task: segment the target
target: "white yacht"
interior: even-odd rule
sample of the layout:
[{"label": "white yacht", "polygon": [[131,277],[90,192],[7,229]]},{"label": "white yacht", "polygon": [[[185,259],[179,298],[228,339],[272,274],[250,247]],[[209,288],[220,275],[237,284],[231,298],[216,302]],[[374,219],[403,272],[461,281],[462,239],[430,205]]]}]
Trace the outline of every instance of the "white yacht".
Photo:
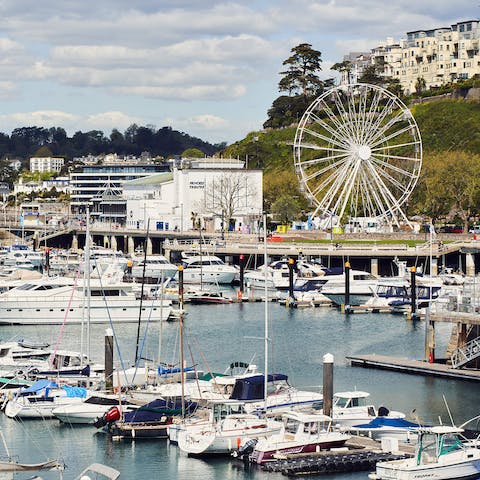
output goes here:
[{"label": "white yacht", "polygon": [[164,280],[175,277],[178,271],[178,267],[168,261],[166,257],[162,255],[148,255],[145,257],[140,256],[133,259],[134,262],[132,270],[132,277],[137,279],[148,278],[160,280],[163,276]]},{"label": "white yacht", "polygon": [[[366,303],[368,299],[372,296],[379,279],[368,272],[355,270],[350,270],[350,296],[349,305],[362,305]],[[328,280],[323,286],[321,290],[322,294],[329,299],[336,305],[345,305],[345,275],[343,272],[342,274],[329,276]]]},{"label": "white yacht", "polygon": [[[124,274],[113,267],[103,271],[99,278],[91,278],[88,283],[78,278],[58,277],[44,278],[29,281],[0,295],[0,323],[9,325],[20,324],[28,325],[74,323],[79,324],[88,320],[92,323],[107,323],[138,322],[140,309],[142,304],[141,321],[153,321],[166,320],[171,312],[171,302],[166,300],[152,299],[142,301],[135,296],[134,284],[123,282],[119,277]],[[87,283],[90,284],[90,295],[87,299]]]},{"label": "white yacht", "polygon": [[236,267],[228,265],[224,262],[219,257],[211,255],[196,255],[192,256],[186,256],[182,259],[184,270],[184,283],[194,283],[199,284],[203,283],[224,284],[231,284],[234,280],[238,272]]}]

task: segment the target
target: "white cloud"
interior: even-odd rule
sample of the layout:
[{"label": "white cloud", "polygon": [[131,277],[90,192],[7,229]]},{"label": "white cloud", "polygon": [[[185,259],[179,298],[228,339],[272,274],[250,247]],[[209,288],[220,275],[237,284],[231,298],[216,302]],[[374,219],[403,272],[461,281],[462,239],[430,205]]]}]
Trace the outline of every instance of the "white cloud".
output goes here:
[{"label": "white cloud", "polygon": [[95,129],[109,132],[115,128],[122,131],[129,127],[132,123],[140,124],[144,123],[141,118],[128,115],[119,111],[111,111],[107,112],[99,113],[87,116],[84,123],[89,126],[90,129]]}]

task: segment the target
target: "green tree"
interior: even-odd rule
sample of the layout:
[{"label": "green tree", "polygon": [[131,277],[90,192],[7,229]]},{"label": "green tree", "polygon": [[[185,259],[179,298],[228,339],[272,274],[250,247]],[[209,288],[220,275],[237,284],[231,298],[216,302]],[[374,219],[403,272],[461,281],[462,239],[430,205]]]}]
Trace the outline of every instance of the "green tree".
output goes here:
[{"label": "green tree", "polygon": [[420,97],[422,93],[426,90],[426,82],[424,78],[422,77],[417,77],[415,85],[415,90],[418,97]]},{"label": "green tree", "polygon": [[205,156],[204,152],[197,148],[188,148],[181,153],[181,157],[184,158],[204,158]]},{"label": "green tree", "polygon": [[350,75],[352,66],[350,61],[346,60],[346,61],[335,63],[331,68],[331,70],[333,70],[337,71],[343,75],[344,74],[345,74],[348,85],[351,81]]},{"label": "green tree", "polygon": [[323,81],[317,76],[321,69],[321,52],[313,49],[311,44],[306,43],[302,43],[291,49],[292,55],[283,62],[287,69],[279,73],[283,76],[279,83],[279,92],[287,91],[290,95],[300,92],[305,98],[320,94],[323,90]]},{"label": "green tree", "polygon": [[274,216],[277,219],[283,224],[290,225],[295,219],[301,215],[302,210],[302,206],[300,200],[287,194],[283,194],[276,199],[273,203],[271,207],[271,212]]},{"label": "green tree", "polygon": [[381,85],[384,83],[384,79],[379,75],[378,76],[377,66],[375,65],[369,65],[369,66],[365,68],[362,74],[359,79],[360,84],[361,83],[366,83],[376,85]]}]

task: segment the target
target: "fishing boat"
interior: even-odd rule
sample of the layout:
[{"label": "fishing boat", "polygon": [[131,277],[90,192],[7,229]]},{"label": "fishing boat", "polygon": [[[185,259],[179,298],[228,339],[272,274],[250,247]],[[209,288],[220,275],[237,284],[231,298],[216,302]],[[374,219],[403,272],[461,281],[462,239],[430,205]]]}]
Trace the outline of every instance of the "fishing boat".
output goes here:
[{"label": "fishing boat", "polygon": [[415,455],[411,458],[377,463],[375,473],[368,475],[372,479],[399,480],[419,480],[423,479],[442,480],[465,478],[478,478],[480,470],[480,450],[476,441],[466,442],[461,436],[463,429],[457,427],[443,426],[435,426],[422,430],[419,434]]},{"label": "fishing boat", "polygon": [[250,460],[255,463],[261,464],[270,460],[277,454],[294,454],[318,452],[321,450],[326,450],[343,446],[350,437],[349,435],[332,429],[332,421],[330,417],[319,413],[309,414],[301,412],[287,412],[282,417],[282,428],[280,432],[267,438],[260,439],[256,444],[250,456]]}]

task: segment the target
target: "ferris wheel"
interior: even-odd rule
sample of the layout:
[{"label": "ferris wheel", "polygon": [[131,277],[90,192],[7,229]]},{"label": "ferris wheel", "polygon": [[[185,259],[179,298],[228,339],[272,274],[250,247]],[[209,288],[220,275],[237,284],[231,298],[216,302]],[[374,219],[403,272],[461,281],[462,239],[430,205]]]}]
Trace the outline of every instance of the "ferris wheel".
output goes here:
[{"label": "ferris wheel", "polygon": [[330,89],[315,100],[302,116],[295,135],[294,148],[295,172],[300,181],[300,188],[316,207],[314,212],[329,216],[370,217],[398,223],[401,218],[408,222],[401,208],[415,187],[420,173],[422,161],[422,144],[419,129],[410,111],[401,100],[384,88],[368,84],[351,84]]}]

